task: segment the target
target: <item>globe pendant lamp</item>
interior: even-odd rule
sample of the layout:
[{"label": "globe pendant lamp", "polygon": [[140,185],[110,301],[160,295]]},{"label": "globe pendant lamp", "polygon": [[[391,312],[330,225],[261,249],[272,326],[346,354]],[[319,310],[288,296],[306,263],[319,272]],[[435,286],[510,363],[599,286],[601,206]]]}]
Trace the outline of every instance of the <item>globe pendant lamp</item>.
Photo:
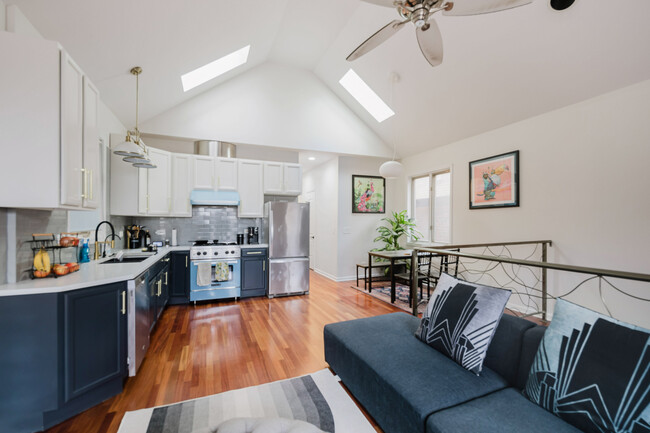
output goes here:
[{"label": "globe pendant lamp", "polygon": [[[394,142],[393,145],[393,159],[382,164],[379,169],[379,174],[386,179],[392,179],[400,177],[403,173],[404,169],[403,165],[399,162],[395,160],[396,154],[397,140],[396,125],[393,123]],[[396,107],[394,105],[394,91],[395,83],[399,82],[400,78],[396,72],[392,72],[390,76],[391,80],[391,104],[397,113]],[[391,122],[395,122],[397,116],[394,116]]]},{"label": "globe pendant lamp", "polygon": [[401,176],[403,172],[403,166],[400,162],[393,160],[384,163],[379,167],[379,172],[381,176],[387,179],[392,179],[397,178]]}]

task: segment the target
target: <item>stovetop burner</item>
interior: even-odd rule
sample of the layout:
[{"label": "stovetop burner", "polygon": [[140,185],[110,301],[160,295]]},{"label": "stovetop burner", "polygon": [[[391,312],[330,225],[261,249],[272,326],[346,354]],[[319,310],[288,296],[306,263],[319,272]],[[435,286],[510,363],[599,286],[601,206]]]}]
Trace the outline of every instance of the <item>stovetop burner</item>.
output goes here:
[{"label": "stovetop burner", "polygon": [[196,240],[194,241],[193,242],[193,246],[204,246],[219,245],[219,241],[217,240]]}]

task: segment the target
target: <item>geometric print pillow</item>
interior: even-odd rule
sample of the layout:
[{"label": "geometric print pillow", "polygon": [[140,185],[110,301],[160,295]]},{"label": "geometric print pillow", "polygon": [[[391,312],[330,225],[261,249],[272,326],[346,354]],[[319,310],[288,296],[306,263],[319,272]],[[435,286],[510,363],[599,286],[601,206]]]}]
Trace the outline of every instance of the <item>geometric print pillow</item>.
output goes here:
[{"label": "geometric print pillow", "polygon": [[446,274],[442,274],[417,331],[415,336],[435,349],[447,356],[466,369],[477,375],[481,372],[486,353],[509,298],[511,291],[464,282]]},{"label": "geometric print pillow", "polygon": [[552,321],[543,338],[537,353],[523,393],[532,401],[585,432],[624,432],[629,433],[650,432],[650,331],[624,323],[563,300],[557,300]]}]

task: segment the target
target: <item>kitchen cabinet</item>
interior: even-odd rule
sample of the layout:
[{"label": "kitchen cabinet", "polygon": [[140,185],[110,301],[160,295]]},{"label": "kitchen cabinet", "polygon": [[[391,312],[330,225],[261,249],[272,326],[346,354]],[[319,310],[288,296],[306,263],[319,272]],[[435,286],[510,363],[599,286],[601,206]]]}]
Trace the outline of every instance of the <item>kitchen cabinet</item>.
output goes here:
[{"label": "kitchen cabinet", "polygon": [[64,365],[63,376],[64,402],[68,402],[83,395],[98,386],[109,381],[126,377],[127,371],[127,315],[126,284],[119,283],[63,293],[63,329]]},{"label": "kitchen cabinet", "polygon": [[0,162],[0,184],[13,186],[0,192],[0,207],[56,209],[84,209],[98,207],[98,189],[90,190],[99,181],[99,149],[86,151],[85,144],[98,146],[97,123],[97,112],[98,93],[71,57],[55,42],[32,38],[8,32],[0,32],[0,58],[12,60],[3,63],[0,84],[0,148],[11,150],[11,158],[3,158]]},{"label": "kitchen cabinet", "polygon": [[268,276],[268,266],[267,262],[268,250],[265,248],[243,248],[241,251],[241,297],[244,298],[266,295]]},{"label": "kitchen cabinet", "polygon": [[238,216],[247,218],[258,217],[263,217],[264,198],[263,185],[263,163],[259,161],[239,159],[238,162],[238,187],[240,198],[240,204],[238,208]]},{"label": "kitchen cabinet", "polygon": [[172,160],[171,183],[172,187],[171,196],[172,200],[171,211],[171,216],[182,216],[191,217],[192,211],[190,201],[190,194],[192,187],[192,156],[184,154],[172,154]]},{"label": "kitchen cabinet", "polygon": [[149,279],[149,301],[150,309],[149,313],[150,323],[150,332],[152,331],[169,300],[169,272],[170,268],[169,263],[170,257],[165,257],[157,265],[150,269],[151,275]]},{"label": "kitchen cabinet", "polygon": [[275,162],[264,162],[264,194],[289,195],[293,196],[301,194],[302,190],[302,177],[301,166],[298,164]]},{"label": "kitchen cabinet", "polygon": [[195,156],[193,158],[194,180],[193,185],[193,189],[201,189],[210,190],[214,189],[215,179],[215,164],[214,157],[206,156]]},{"label": "kitchen cabinet", "polygon": [[147,215],[163,216],[171,214],[171,153],[166,151],[152,148],[148,148],[149,157],[154,165],[156,165],[156,169],[142,169],[147,175],[147,188],[148,200]]},{"label": "kitchen cabinet", "polygon": [[170,270],[171,276],[169,292],[170,296],[169,301],[169,305],[182,304],[186,304],[190,302],[189,298],[190,282],[189,252],[172,252],[171,257]]},{"label": "kitchen cabinet", "polygon": [[238,164],[237,159],[231,158],[222,158],[220,157],[215,159],[215,170],[217,181],[215,187],[217,190],[232,191],[237,191],[238,187]]}]

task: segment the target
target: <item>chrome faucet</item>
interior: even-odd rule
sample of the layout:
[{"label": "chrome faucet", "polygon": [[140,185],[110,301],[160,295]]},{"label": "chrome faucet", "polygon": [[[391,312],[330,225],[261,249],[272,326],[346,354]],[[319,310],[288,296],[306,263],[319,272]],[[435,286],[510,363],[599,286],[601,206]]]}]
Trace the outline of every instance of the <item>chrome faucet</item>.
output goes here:
[{"label": "chrome faucet", "polygon": [[[102,221],[97,225],[95,233],[95,248],[94,259],[97,260],[100,258],[100,244],[105,246],[110,243],[105,240],[111,237],[112,239],[110,242],[111,248],[114,248],[115,243],[114,241],[116,237],[114,227],[109,221],[105,220],[106,221]],[[111,230],[111,234],[107,236],[103,242],[98,242],[98,238],[99,228],[104,224],[108,224]],[[102,257],[106,257],[106,252],[104,248]]]}]

